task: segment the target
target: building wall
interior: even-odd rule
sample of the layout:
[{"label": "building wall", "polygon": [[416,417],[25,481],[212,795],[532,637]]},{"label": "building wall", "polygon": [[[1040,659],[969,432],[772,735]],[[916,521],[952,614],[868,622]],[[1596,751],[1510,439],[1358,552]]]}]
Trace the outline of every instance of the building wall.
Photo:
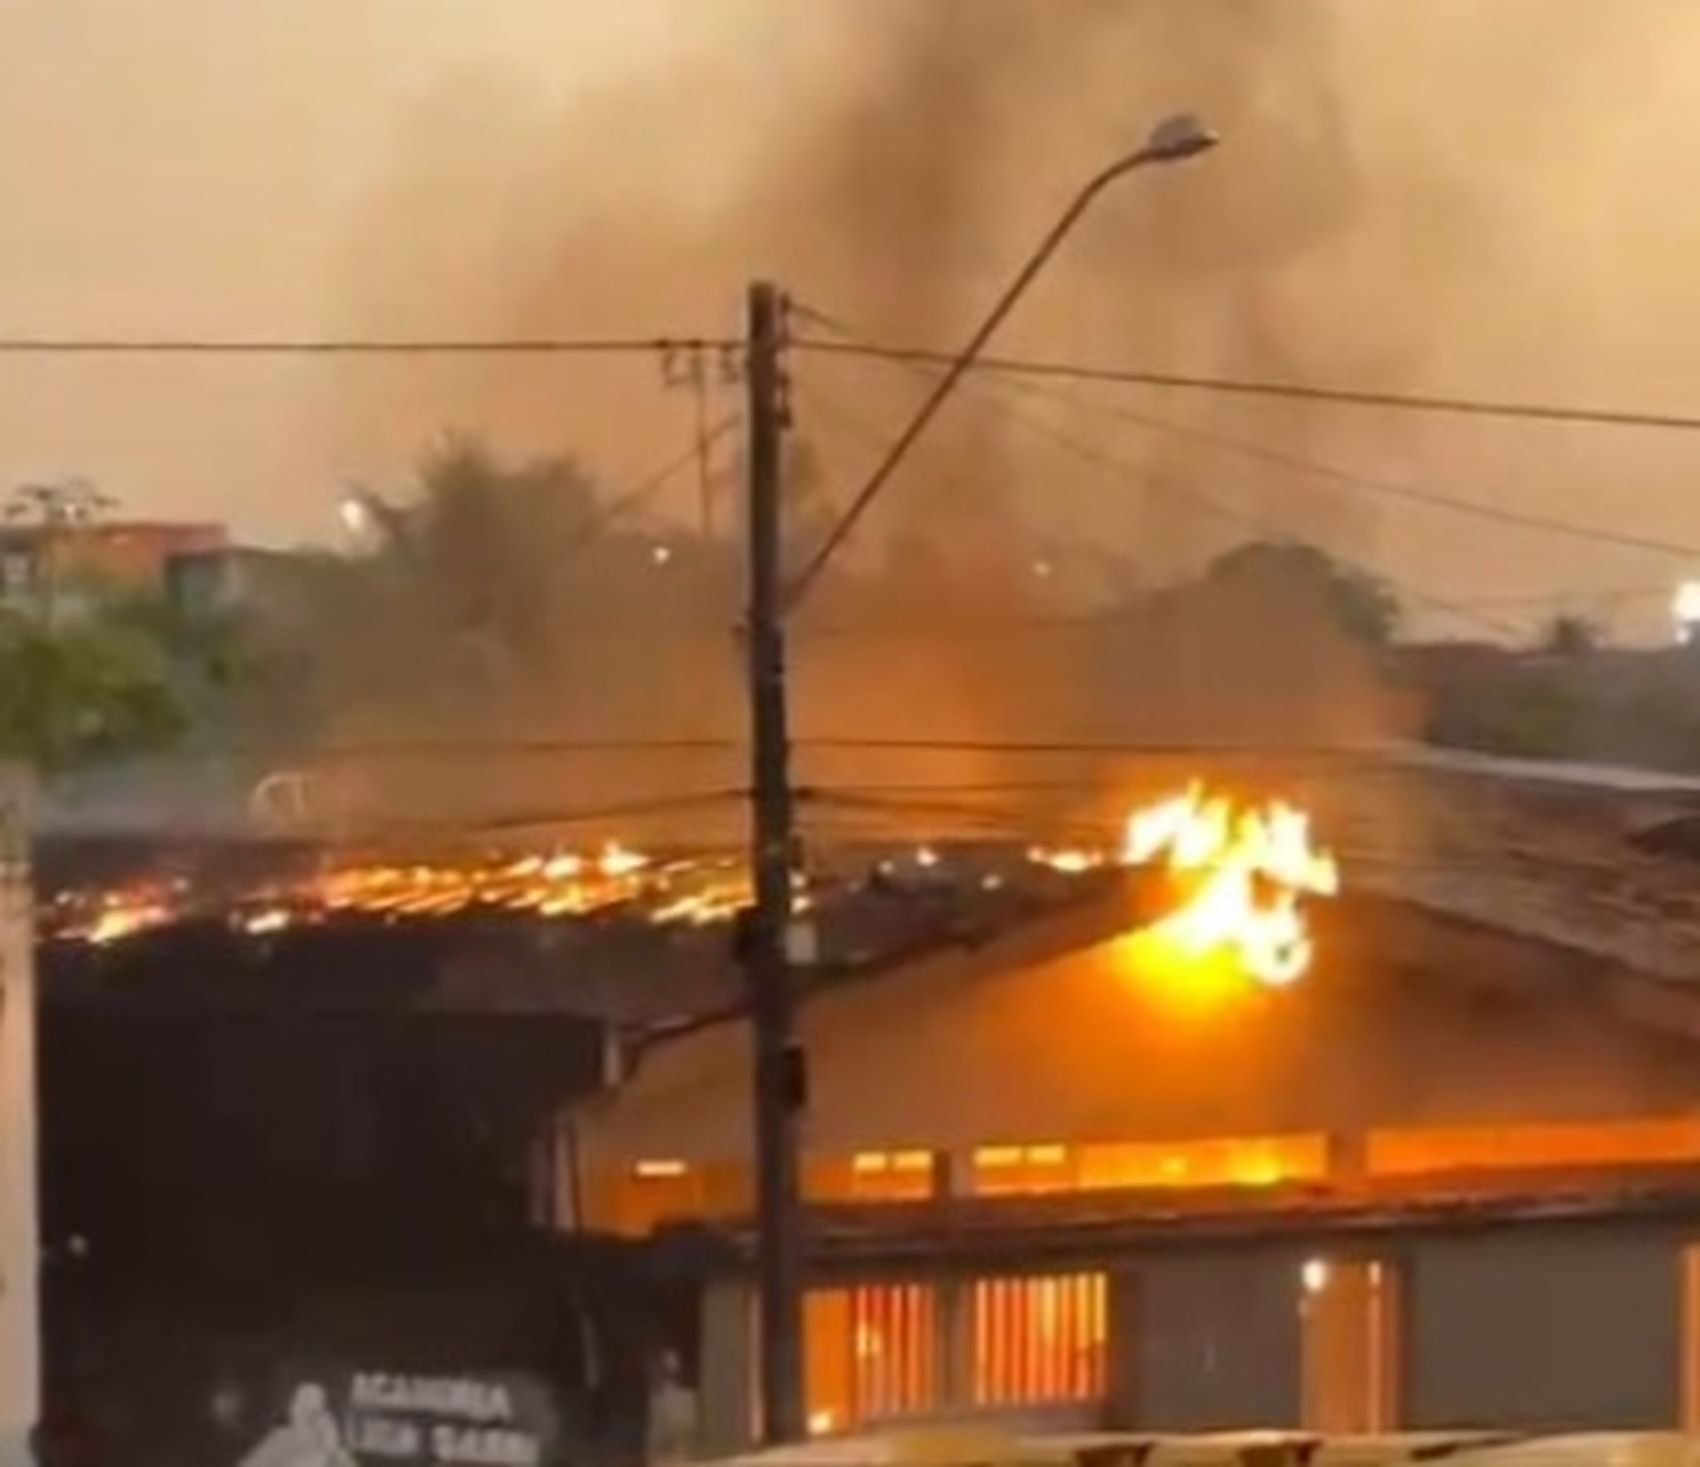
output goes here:
[{"label": "building wall", "polygon": [[[833,1431],[908,1416],[1061,1411],[1118,1428],[1169,1431],[1294,1428],[1343,1433],[1433,1428],[1617,1429],[1694,1427],[1700,1404],[1700,1272],[1687,1228],[1626,1221],[1584,1225],[1533,1221],[1463,1232],[1297,1240],[1291,1245],[1178,1244],[1025,1271],[1018,1264],[978,1278],[941,1270],[930,1280],[909,1273],[889,1284],[893,1298],[928,1298],[924,1310],[885,1301],[875,1276],[824,1291],[859,1296],[847,1318],[878,1320],[894,1307],[930,1332],[926,1340],[906,1339],[900,1356],[911,1360],[930,1343],[942,1367],[915,1374],[920,1392],[836,1386],[828,1425]],[[722,1283],[704,1314],[704,1357],[741,1397],[715,1402],[716,1381],[704,1378],[705,1410],[724,1427],[716,1444],[727,1447],[749,1415],[750,1300],[746,1289],[735,1305]],[[882,1340],[853,1325],[827,1368],[833,1381],[878,1370]],[[1108,1307],[1079,1303],[1104,1295]]]},{"label": "building wall", "polygon": [[1683,1332],[1679,1239],[1668,1233],[1631,1229],[1594,1228],[1541,1233],[1524,1229],[1420,1242],[1405,1258],[1403,1416],[1412,1427],[1477,1426],[1518,1428],[1667,1427],[1679,1423]]},{"label": "building wall", "polygon": [[17,607],[37,605],[50,596],[59,611],[75,611],[91,588],[110,590],[163,590],[171,563],[178,557],[211,555],[222,550],[228,538],[223,525],[191,522],[101,522],[48,527],[15,524],[0,531],[0,603]]},{"label": "building wall", "polygon": [[1300,1416],[1301,1362],[1300,1317],[1302,1257],[1281,1251],[1160,1255],[1124,1275],[1131,1297],[1117,1313],[1118,1333],[1112,1336],[1119,1363],[1115,1374],[1124,1396],[1111,1404],[1116,1418],[1131,1425],[1167,1431],[1202,1431],[1296,1423]]}]

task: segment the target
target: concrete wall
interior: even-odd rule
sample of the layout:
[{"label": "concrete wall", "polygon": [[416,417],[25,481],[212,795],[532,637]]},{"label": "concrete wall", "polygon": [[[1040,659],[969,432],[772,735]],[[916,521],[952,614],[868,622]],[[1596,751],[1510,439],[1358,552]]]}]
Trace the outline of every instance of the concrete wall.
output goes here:
[{"label": "concrete wall", "polygon": [[1550,1230],[1526,1226],[1472,1236],[1418,1241],[1407,1250],[1404,1264],[1403,1421],[1416,1428],[1459,1425],[1558,1428],[1675,1426],[1680,1418],[1681,1334],[1680,1235],[1625,1226]]}]

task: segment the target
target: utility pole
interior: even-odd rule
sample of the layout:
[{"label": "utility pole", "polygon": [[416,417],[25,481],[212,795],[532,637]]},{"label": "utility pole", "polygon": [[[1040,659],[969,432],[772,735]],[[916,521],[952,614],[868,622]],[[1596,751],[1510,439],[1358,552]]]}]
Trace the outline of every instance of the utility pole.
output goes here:
[{"label": "utility pole", "polygon": [[794,1003],[787,946],[792,913],[793,838],[786,694],[780,521],[783,435],[786,414],[782,359],[785,305],[775,285],[756,281],[747,292],[748,477],[747,498],[748,605],[746,626],[751,743],[753,911],[745,942],[754,1030],[754,1107],[762,1440],[774,1445],[805,1436],[802,1345],[803,1248],[798,1169],[797,1129],[806,1089],[802,1052],[794,1036]]},{"label": "utility pole", "polygon": [[39,1217],[37,1207],[37,1136],[35,1051],[36,1001],[33,965],[33,913],[29,874],[29,792],[27,778],[16,765],[0,765],[0,1117],[0,1173],[6,1180],[0,1192],[0,1467],[25,1467],[36,1460],[29,1443],[40,1416]]},{"label": "utility pole", "polygon": [[711,444],[708,420],[708,363],[702,352],[698,351],[691,358],[691,382],[695,420],[700,526],[700,533],[705,542],[712,541],[714,534],[714,488],[710,457]]}]

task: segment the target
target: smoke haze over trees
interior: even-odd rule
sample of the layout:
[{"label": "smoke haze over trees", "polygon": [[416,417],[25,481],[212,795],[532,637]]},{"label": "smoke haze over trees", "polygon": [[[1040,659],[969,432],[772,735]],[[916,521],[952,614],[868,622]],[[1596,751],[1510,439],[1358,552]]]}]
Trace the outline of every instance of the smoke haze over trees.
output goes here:
[{"label": "smoke haze over trees", "polygon": [[[469,333],[732,330],[743,280],[767,272],[875,336],[950,345],[1074,185],[1164,110],[1195,106],[1228,140],[1206,171],[1149,180],[1105,203],[1010,327],[1009,348],[1102,361],[1570,401],[1673,405],[1700,303],[1687,262],[1699,205],[1666,182],[1691,170],[1686,115],[1699,44],[1685,0],[1506,0],[1505,4],[1121,0],[729,0],[699,8],[658,0],[569,9],[523,0],[501,15],[390,0],[260,0],[242,11],[197,0],[115,20],[92,40],[65,7],[27,1],[0,14],[0,47],[19,60],[0,110],[0,170],[14,207],[0,241],[0,322],[22,335]],[[654,363],[85,361],[0,362],[0,478],[84,469],[141,511],[220,518],[270,538],[325,537],[339,481],[402,482],[417,444],[444,423],[466,427],[516,459],[576,453],[611,485],[641,472],[655,443],[689,438],[690,395],[662,390]],[[1242,535],[1200,513],[1183,490],[1210,481],[1247,515],[1445,597],[1595,590],[1664,578],[1673,568],[1642,556],[1505,529],[1460,541],[1454,519],[1147,432],[1094,426],[1154,482],[1144,491],[1106,480],[964,402],[869,530],[872,545],[916,517],[979,532],[990,506],[1043,532],[1133,544],[1151,581],[1188,574]],[[1662,438],[1495,427],[1165,396],[1135,403],[1367,473],[1400,472],[1500,502],[1611,524],[1629,492],[1648,531],[1693,543],[1691,447]],[[906,388],[888,369],[810,364],[803,387],[885,422]],[[853,480],[864,449],[817,424],[837,473]],[[65,120],[65,144],[48,164],[31,138],[40,116]],[[1654,625],[1651,603],[1624,609],[1635,629]]]}]

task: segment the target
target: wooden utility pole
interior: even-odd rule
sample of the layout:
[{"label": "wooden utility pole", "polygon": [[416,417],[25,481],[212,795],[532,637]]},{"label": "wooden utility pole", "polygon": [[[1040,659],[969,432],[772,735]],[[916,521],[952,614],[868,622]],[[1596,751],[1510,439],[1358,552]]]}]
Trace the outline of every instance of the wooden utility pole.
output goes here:
[{"label": "wooden utility pole", "polygon": [[762,1438],[773,1445],[805,1436],[802,1346],[803,1253],[796,1128],[806,1097],[803,1056],[794,1034],[794,1006],[787,946],[791,921],[794,842],[787,719],[781,545],[782,438],[786,413],[782,361],[785,303],[771,282],[749,286],[747,308],[748,467],[747,510],[748,605],[746,626],[750,717],[754,907],[745,937],[754,1039],[754,1102]]}]

